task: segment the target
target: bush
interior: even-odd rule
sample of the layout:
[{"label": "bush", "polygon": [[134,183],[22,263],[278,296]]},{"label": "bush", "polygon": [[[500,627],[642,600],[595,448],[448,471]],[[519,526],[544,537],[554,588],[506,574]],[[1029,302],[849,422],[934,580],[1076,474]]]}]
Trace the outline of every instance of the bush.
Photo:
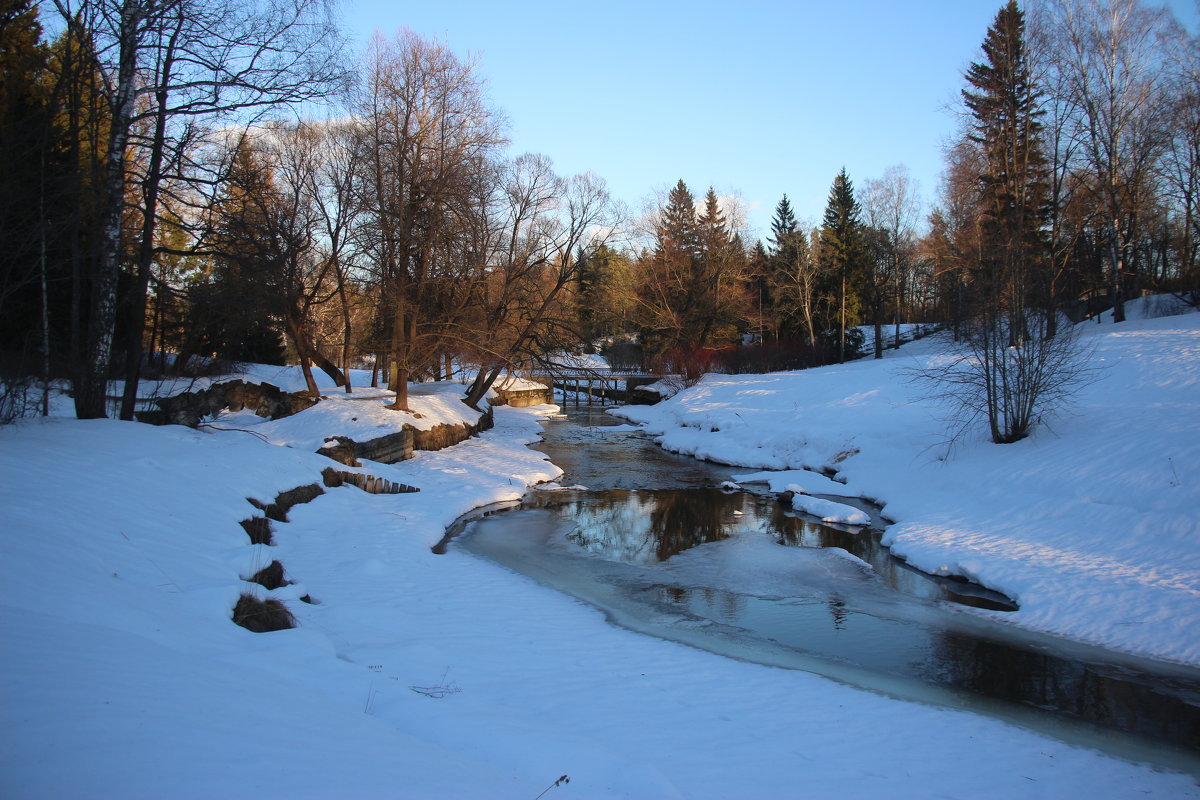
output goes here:
[{"label": "bush", "polygon": [[1044,419],[1063,408],[1080,388],[1090,382],[1095,371],[1088,366],[1089,351],[1081,347],[1074,327],[1061,328],[1056,335],[1048,338],[1043,318],[1029,317],[1022,335],[1012,335],[1006,321],[996,318],[975,320],[965,325],[959,351],[949,362],[913,372],[916,380],[931,385],[934,397],[949,406],[949,438],[952,443],[979,420],[986,420],[992,441],[999,444],[1016,442],[1026,437]]}]

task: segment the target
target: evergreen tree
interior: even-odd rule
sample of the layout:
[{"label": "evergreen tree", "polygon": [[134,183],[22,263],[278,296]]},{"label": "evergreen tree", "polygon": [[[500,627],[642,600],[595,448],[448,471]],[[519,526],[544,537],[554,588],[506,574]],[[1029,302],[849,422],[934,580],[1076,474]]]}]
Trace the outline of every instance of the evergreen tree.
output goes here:
[{"label": "evergreen tree", "polygon": [[815,328],[813,324],[815,275],[805,234],[799,230],[788,198],[785,194],[778,204],[771,225],[772,232],[770,258],[770,288],[768,304],[777,336],[787,338],[797,336],[803,337],[810,348],[815,347]]},{"label": "evergreen tree", "polygon": [[787,246],[788,242],[797,232],[797,223],[788,197],[785,193],[777,205],[774,218],[771,223],[772,235],[771,240],[773,253],[778,254],[782,248]]},{"label": "evergreen tree", "polygon": [[626,257],[605,244],[589,253],[581,250],[577,256],[579,284],[575,299],[581,338],[589,343],[598,338],[627,332],[632,314],[629,281],[629,263]]},{"label": "evergreen tree", "polygon": [[963,361],[968,375],[955,377],[958,385],[972,387],[963,405],[976,412],[985,410],[994,443],[1014,442],[1026,436],[1046,406],[1069,393],[1068,384],[1078,372],[1070,336],[1048,337],[1047,321],[1057,312],[1052,308],[1041,318],[1026,311],[1036,299],[1035,286],[1046,260],[1042,238],[1047,194],[1045,161],[1040,150],[1039,94],[1031,78],[1024,42],[1024,16],[1014,0],[1010,0],[997,15],[982,44],[984,60],[972,64],[964,77],[974,90],[963,90],[964,101],[974,120],[970,139],[978,148],[979,156],[974,174],[980,209],[978,258],[974,260],[970,287],[973,303],[964,338],[971,357]]},{"label": "evergreen tree", "polygon": [[46,209],[55,204],[46,198],[47,153],[54,137],[48,91],[48,52],[41,40],[42,30],[36,6],[29,0],[0,0],[0,312],[0,330],[4,335],[4,350],[18,350],[35,330],[40,337],[39,266],[42,262],[42,246],[49,234],[42,227]]},{"label": "evergreen tree", "polygon": [[785,338],[800,337],[810,352],[816,351],[818,340],[815,317],[819,298],[819,272],[806,236],[799,230],[785,240],[785,245],[771,259],[772,270],[771,279],[772,313],[779,336]]},{"label": "evergreen tree", "polygon": [[1026,308],[1037,301],[1034,285],[1040,281],[1045,251],[1042,235],[1046,215],[1047,169],[1039,142],[1040,125],[1039,93],[1033,83],[1024,44],[1024,15],[1015,0],[1011,0],[999,11],[982,44],[984,61],[972,63],[964,77],[975,91],[963,90],[964,101],[973,116],[973,128],[970,138],[981,149],[983,170],[978,176],[983,211],[981,259],[973,276],[982,313],[1000,313],[1008,319],[1011,338],[1027,336]]},{"label": "evergreen tree", "polygon": [[751,301],[755,322],[752,329],[758,341],[764,341],[771,326],[768,322],[772,299],[770,280],[772,273],[770,257],[762,241],[756,241],[748,261],[748,276],[750,283]]},{"label": "evergreen tree", "polygon": [[279,364],[285,362],[282,338],[279,276],[286,243],[280,241],[281,229],[271,217],[276,209],[274,180],[271,170],[253,150],[247,137],[243,137],[236,146],[228,179],[211,212],[211,248],[213,252],[207,281],[194,287],[191,298],[193,315],[190,326],[196,338],[194,348],[199,352],[237,361]]},{"label": "evergreen tree", "polygon": [[714,190],[710,187],[706,193],[704,208],[698,218],[700,251],[692,281],[696,297],[693,318],[690,322],[688,340],[704,348],[715,338],[728,340],[736,338],[739,325],[742,321],[741,267],[745,257],[740,239],[733,234]]},{"label": "evergreen tree", "polygon": [[660,210],[654,252],[644,263],[644,271],[639,286],[639,302],[643,324],[643,345],[651,356],[659,355],[687,339],[689,323],[694,317],[698,298],[694,279],[701,252],[699,227],[696,216],[694,196],[681,178],[669,194],[666,205]]},{"label": "evergreen tree", "polygon": [[848,342],[847,329],[860,324],[860,298],[866,255],[864,228],[860,218],[860,212],[851,181],[844,167],[835,178],[831,189],[819,235],[820,249],[820,265],[826,279],[833,283],[824,285],[824,294],[832,293],[836,298],[836,313],[827,317],[826,326],[836,329],[838,358],[840,363],[856,351],[856,338],[852,336]]},{"label": "evergreen tree", "polygon": [[695,199],[687,186],[681,178],[676,185],[669,193],[667,203],[662,210],[659,223],[656,228],[656,259],[671,261],[690,272],[692,262],[698,257],[700,248],[699,230],[695,209]]}]

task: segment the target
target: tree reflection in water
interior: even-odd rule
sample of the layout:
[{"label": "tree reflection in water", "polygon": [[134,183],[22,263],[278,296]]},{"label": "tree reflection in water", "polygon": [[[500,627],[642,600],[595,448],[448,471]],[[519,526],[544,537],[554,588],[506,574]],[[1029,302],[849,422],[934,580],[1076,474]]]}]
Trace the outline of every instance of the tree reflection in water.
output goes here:
[{"label": "tree reflection in water", "polygon": [[589,551],[610,559],[643,564],[664,561],[692,547],[729,538],[732,529],[730,521],[743,504],[743,495],[714,489],[693,489],[689,490],[616,490],[600,493],[543,493],[526,503],[526,507],[553,508],[576,520],[578,526],[567,538]]}]

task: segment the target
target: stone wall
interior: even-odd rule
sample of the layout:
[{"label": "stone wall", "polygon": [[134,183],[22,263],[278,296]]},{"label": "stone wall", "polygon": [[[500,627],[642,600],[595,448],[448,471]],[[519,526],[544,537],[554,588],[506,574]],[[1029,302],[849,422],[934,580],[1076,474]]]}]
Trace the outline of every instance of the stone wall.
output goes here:
[{"label": "stone wall", "polygon": [[454,445],[493,427],[494,419],[492,408],[488,408],[475,424],[441,424],[427,430],[419,430],[407,425],[397,432],[363,442],[357,442],[345,436],[330,437],[318,453],[349,466],[360,466],[359,459],[365,459],[382,463],[393,463],[411,458],[414,451],[435,451]]},{"label": "stone wall", "polygon": [[465,423],[456,425],[445,424],[436,426],[427,430],[413,430],[413,448],[416,450],[433,451],[457,444],[484,431],[491,429],[494,424],[494,414],[493,410],[489,405],[476,423],[470,424]]},{"label": "stone wall", "polygon": [[549,386],[538,389],[513,390],[497,389],[495,398],[490,401],[493,405],[508,405],[515,408],[519,408],[544,404],[554,404],[553,391]]},{"label": "stone wall", "polygon": [[170,397],[156,399],[157,410],[137,412],[136,416],[139,421],[156,425],[177,424],[196,428],[205,417],[214,416],[227,408],[235,412],[249,407],[259,416],[274,419],[286,417],[308,408],[316,403],[317,399],[305,393],[287,393],[269,383],[257,384],[234,380],[213,385],[203,390],[185,393]]}]

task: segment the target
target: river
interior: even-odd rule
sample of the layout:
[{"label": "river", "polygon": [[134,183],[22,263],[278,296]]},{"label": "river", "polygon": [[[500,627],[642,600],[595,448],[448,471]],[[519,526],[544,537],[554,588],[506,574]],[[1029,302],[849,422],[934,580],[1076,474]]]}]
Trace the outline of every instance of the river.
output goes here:
[{"label": "river", "polygon": [[878,543],[883,523],[868,505],[851,500],[874,516],[869,530],[826,525],[796,513],[765,490],[743,491],[721,486],[735,470],[662,451],[650,438],[597,409],[581,409],[547,423],[543,442],[535,446],[565,470],[561,490],[533,490],[518,509],[477,519],[457,530],[452,545],[495,561],[602,609],[614,624],[739,659],[814,672],[856,686],[902,698],[976,711],[1119,756],[1200,774],[1200,670],[1154,662],[1022,630],[1003,619],[1015,607],[1005,598],[978,586],[926,575],[903,564]]}]

